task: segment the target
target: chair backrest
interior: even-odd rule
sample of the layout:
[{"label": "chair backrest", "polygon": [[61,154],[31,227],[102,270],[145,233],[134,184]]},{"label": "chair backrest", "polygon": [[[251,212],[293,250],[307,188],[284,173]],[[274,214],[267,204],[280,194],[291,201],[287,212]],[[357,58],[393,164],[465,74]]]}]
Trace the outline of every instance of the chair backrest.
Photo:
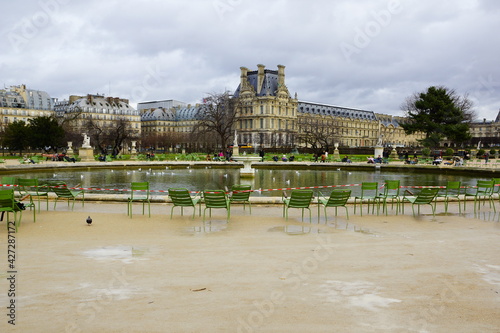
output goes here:
[{"label": "chair backrest", "polygon": [[1,184],[8,185],[15,185],[17,180],[16,177],[4,176],[1,179]]},{"label": "chair backrest", "polygon": [[[149,187],[149,182],[132,182],[131,185],[131,196],[133,199],[134,195],[149,198],[149,192],[150,194]],[[139,192],[140,193],[135,193],[135,192]]]},{"label": "chair backrest", "polygon": [[361,186],[361,197],[370,196],[376,196],[378,193],[378,183],[376,182],[363,182]]},{"label": "chair backrest", "polygon": [[19,193],[22,194],[27,194],[27,192],[31,192],[31,193],[40,191],[39,190],[38,185],[38,179],[37,179],[18,178],[17,181],[17,188]]},{"label": "chair backrest", "polygon": [[460,195],[462,191],[461,184],[461,182],[459,181],[448,181],[446,186],[445,193],[447,195]]},{"label": "chair backrest", "polygon": [[291,193],[290,200],[288,205],[289,207],[298,208],[309,208],[310,205],[313,197],[313,191],[311,190],[293,190]]},{"label": "chair backrest", "polygon": [[[494,186],[493,193],[500,193],[500,178],[493,178]],[[497,163],[500,163],[500,160],[497,160]]]},{"label": "chair backrest", "polygon": [[15,210],[14,189],[8,189],[4,190],[0,190],[0,211],[13,211]]},{"label": "chair backrest", "polygon": [[227,197],[225,191],[221,190],[205,190],[203,194],[204,199],[206,207],[209,208],[227,208],[228,206]]},{"label": "chair backrest", "polygon": [[251,194],[251,185],[233,185],[231,189],[232,193],[231,200],[236,201],[248,201]]},{"label": "chair backrest", "polygon": [[59,197],[70,198],[74,197],[73,196],[72,192],[68,189],[66,185],[64,184],[65,185],[61,185],[53,187],[50,189]]},{"label": "chair backrest", "polygon": [[194,206],[193,200],[188,189],[186,188],[171,188],[167,191],[171,199],[174,206]]},{"label": "chair backrest", "polygon": [[494,190],[494,181],[493,179],[491,180],[478,180],[477,183],[476,188],[477,192],[475,193],[480,193],[488,195],[488,194],[492,194]]},{"label": "chair backrest", "polygon": [[331,207],[336,206],[342,206],[346,205],[351,195],[351,190],[333,190],[330,195],[329,199],[326,205]]},{"label": "chair backrest", "polygon": [[394,196],[398,196],[400,191],[400,180],[387,180],[385,181],[384,190],[384,195],[387,196],[391,195]]},{"label": "chair backrest", "polygon": [[34,187],[38,186],[38,179],[34,178],[36,179],[19,178],[18,180],[17,178],[17,184],[21,187]]},{"label": "chair backrest", "polygon": [[413,203],[416,204],[428,204],[432,202],[435,198],[439,192],[439,188],[425,188],[420,191],[420,192]]}]

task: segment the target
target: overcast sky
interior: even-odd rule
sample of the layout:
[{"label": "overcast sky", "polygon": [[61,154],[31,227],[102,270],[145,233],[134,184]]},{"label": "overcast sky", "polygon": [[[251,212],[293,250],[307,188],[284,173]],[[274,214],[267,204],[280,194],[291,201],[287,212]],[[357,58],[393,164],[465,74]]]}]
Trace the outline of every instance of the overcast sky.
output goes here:
[{"label": "overcast sky", "polygon": [[432,85],[442,85],[454,89],[461,95],[467,94],[474,101],[478,119],[494,120],[500,108],[500,1],[492,0],[268,0],[88,0],[21,0],[2,3],[2,19],[0,23],[0,78],[5,86],[26,84],[28,88],[47,91],[53,98],[66,99],[71,95],[102,94],[129,99],[132,104],[144,101],[171,99],[192,103],[200,102],[206,94],[234,91],[239,83],[240,66],[255,70],[258,64],[264,64],[266,68],[276,70],[278,64],[285,65],[286,83],[291,95],[297,93],[300,100],[358,108],[393,115],[403,115],[399,107],[407,97]]}]

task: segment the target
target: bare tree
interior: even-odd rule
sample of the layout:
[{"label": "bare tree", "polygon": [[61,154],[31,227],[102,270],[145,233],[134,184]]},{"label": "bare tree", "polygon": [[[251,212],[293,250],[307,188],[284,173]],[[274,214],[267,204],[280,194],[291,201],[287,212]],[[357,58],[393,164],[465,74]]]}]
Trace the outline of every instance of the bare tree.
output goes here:
[{"label": "bare tree", "polygon": [[221,94],[211,94],[205,98],[200,110],[200,120],[197,125],[193,127],[193,132],[196,136],[200,135],[209,134],[216,135],[221,149],[225,147],[233,133],[234,126],[237,119],[236,112],[236,101],[230,97],[229,93],[227,91]]},{"label": "bare tree", "polygon": [[96,144],[104,152],[106,152],[106,147],[111,146],[113,155],[119,154],[123,148],[123,143],[127,140],[138,139],[138,135],[132,128],[130,121],[125,118],[119,118],[110,125],[104,125],[104,123],[90,119],[86,123],[85,127]]},{"label": "bare tree", "polygon": [[299,130],[298,139],[307,146],[309,146],[319,153],[321,149],[327,151],[333,147],[335,142],[339,140],[338,125],[334,117],[325,115],[312,114],[308,113],[299,114],[298,123]]}]

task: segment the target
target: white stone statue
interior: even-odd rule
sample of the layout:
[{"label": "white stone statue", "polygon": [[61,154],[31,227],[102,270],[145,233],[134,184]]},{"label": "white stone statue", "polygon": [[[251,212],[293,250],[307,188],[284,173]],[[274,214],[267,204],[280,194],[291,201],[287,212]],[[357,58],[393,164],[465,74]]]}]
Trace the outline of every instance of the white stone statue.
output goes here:
[{"label": "white stone statue", "polygon": [[235,129],[234,140],[233,147],[238,147],[237,132]]},{"label": "white stone statue", "polygon": [[379,136],[377,143],[377,146],[382,146],[382,136]]},{"label": "white stone statue", "polygon": [[85,133],[83,133],[84,138],[83,141],[82,148],[91,148],[90,143],[90,137]]}]

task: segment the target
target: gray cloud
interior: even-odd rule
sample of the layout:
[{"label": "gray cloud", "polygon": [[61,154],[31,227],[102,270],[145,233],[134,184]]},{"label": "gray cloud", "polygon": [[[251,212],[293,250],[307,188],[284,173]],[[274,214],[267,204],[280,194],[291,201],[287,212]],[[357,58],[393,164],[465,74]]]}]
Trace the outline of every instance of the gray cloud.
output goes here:
[{"label": "gray cloud", "polygon": [[5,85],[26,84],[31,88],[45,90],[53,97],[64,98],[71,94],[102,93],[130,99],[132,103],[157,99],[175,99],[193,103],[199,101],[207,93],[234,90],[239,82],[239,66],[255,69],[260,62],[273,70],[280,63],[286,66],[287,84],[292,94],[298,92],[299,99],[372,110],[376,112],[400,115],[399,107],[406,97],[431,85],[444,85],[473,98],[479,118],[494,119],[499,110],[500,72],[496,59],[500,43],[498,15],[500,3],[486,0],[433,1],[399,0],[351,1],[301,0],[218,0],[124,1],[26,0],[6,3],[0,30],[0,42],[4,46],[0,58],[0,75]]}]

